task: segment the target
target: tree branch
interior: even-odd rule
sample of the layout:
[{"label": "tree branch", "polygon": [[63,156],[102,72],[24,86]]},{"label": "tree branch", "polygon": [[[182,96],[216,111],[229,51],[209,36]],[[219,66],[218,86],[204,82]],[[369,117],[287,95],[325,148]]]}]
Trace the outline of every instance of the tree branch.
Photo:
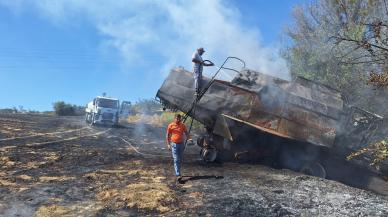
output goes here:
[{"label": "tree branch", "polygon": [[[341,37],[335,36],[330,37],[333,38],[334,38],[338,40],[345,41],[354,42],[358,44],[361,43],[365,43],[362,41],[360,41],[348,38]],[[388,52],[388,48],[383,47],[372,43],[367,43],[371,46],[385,51]]]}]

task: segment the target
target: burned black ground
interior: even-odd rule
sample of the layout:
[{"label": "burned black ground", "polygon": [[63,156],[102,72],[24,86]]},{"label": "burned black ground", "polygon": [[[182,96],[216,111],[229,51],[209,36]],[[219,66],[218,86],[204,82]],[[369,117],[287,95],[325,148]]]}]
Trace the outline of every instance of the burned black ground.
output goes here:
[{"label": "burned black ground", "polygon": [[0,216],[153,216],[157,215],[168,216],[332,216],[388,216],[388,197],[344,185],[338,182],[304,175],[288,170],[279,170],[255,164],[244,164],[230,163],[205,165],[198,158],[198,147],[189,146],[186,151],[183,164],[184,184],[176,184],[170,155],[163,142],[165,129],[145,124],[128,124],[121,128],[87,127],[81,118],[75,117],[63,118],[38,115],[1,115],[0,120],[0,167]]}]

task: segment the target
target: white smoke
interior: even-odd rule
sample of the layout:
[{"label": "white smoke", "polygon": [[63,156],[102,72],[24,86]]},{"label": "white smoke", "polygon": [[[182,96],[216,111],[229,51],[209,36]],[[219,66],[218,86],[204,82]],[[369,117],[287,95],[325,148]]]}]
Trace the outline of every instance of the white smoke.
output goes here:
[{"label": "white smoke", "polygon": [[[155,70],[167,74],[170,69],[175,66],[183,66],[191,71],[191,56],[197,47],[205,47],[204,59],[211,59],[219,66],[227,56],[235,56],[245,60],[248,68],[283,78],[288,79],[289,75],[285,60],[279,57],[278,53],[279,49],[274,45],[268,46],[260,44],[260,30],[256,27],[250,27],[242,24],[241,15],[236,7],[227,1],[215,0],[163,0],[158,1],[146,0],[117,0],[113,1],[95,0],[8,0],[0,1],[0,5],[11,8],[19,14],[26,10],[33,10],[40,16],[58,25],[68,24],[72,25],[79,20],[90,22],[103,37],[101,43],[117,49],[122,55],[127,67],[140,64],[147,65],[157,57],[162,58],[162,64],[156,64]],[[205,73],[209,74],[214,73],[214,69],[206,69]],[[240,66],[232,63],[233,67]]]}]

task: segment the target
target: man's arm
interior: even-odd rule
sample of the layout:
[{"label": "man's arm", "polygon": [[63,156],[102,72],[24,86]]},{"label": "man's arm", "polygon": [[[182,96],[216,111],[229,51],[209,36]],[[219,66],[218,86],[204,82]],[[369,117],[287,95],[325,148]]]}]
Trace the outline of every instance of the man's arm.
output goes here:
[{"label": "man's arm", "polygon": [[203,64],[203,61],[202,60],[197,53],[194,53],[192,57],[192,62],[199,64]]},{"label": "man's arm", "polygon": [[199,64],[203,64],[203,61],[201,61],[196,58],[192,58],[192,62]]}]

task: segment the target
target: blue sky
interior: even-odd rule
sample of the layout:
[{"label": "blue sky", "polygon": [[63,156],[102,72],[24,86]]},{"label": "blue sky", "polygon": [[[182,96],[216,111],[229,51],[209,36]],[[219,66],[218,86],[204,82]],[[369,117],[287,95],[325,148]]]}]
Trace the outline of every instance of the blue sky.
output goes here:
[{"label": "blue sky", "polygon": [[[93,1],[83,0],[0,0],[0,108],[23,105],[24,108],[43,111],[52,109],[52,103],[59,100],[78,105],[84,105],[94,97],[104,92],[113,97],[134,102],[141,98],[153,98],[170,69],[175,66],[182,66],[191,70],[190,56],[197,47],[204,46],[206,51],[203,58],[210,59],[219,64],[229,55],[238,56],[246,60],[249,68],[282,77],[287,79],[288,71],[284,60],[277,55],[282,44],[280,38],[285,25],[292,23],[291,12],[293,7],[306,1],[300,0],[257,1],[219,0],[175,1],[127,0],[107,1],[97,0]],[[205,74],[210,75],[215,69],[207,68]]]}]

